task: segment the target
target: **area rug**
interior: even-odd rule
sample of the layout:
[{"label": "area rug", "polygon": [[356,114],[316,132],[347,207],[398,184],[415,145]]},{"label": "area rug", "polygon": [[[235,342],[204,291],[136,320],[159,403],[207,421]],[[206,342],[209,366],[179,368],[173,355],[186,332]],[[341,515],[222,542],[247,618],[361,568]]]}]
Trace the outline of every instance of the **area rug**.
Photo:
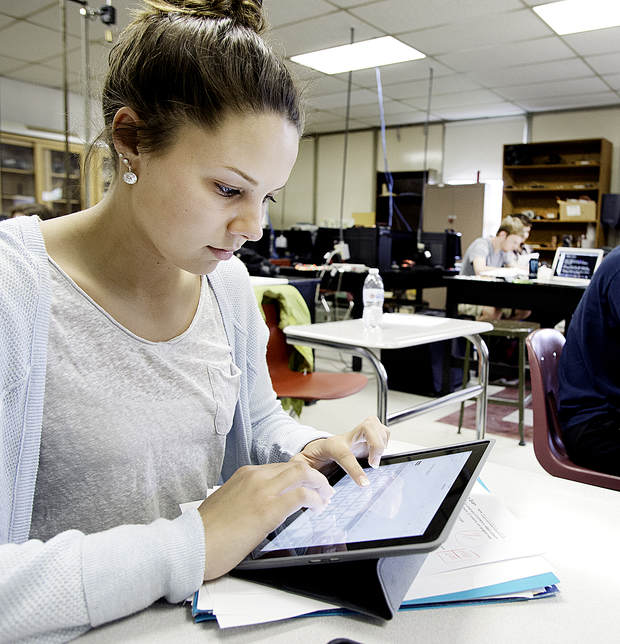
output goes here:
[{"label": "area rug", "polygon": [[[488,405],[487,412],[487,433],[519,437],[518,418],[518,408],[510,406],[493,403]],[[467,402],[464,411],[463,427],[470,429],[476,429],[476,402]],[[524,410],[524,429],[525,439],[531,441],[533,433],[533,414],[530,403]],[[508,387],[497,391],[491,395],[514,400],[518,398],[518,388]],[[441,418],[436,421],[458,427],[459,410]]]}]

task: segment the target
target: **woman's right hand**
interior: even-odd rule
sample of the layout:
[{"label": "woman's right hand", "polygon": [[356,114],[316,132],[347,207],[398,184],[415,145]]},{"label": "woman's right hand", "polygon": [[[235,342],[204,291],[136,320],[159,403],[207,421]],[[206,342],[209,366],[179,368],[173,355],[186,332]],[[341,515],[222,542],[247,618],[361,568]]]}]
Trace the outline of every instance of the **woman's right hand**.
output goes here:
[{"label": "woman's right hand", "polygon": [[303,506],[320,512],[326,505],[334,492],[325,476],[305,463],[297,461],[256,466],[245,466],[236,471],[230,479],[202,503],[198,509],[205,528],[205,580],[214,579],[228,572],[235,566],[289,516]]}]

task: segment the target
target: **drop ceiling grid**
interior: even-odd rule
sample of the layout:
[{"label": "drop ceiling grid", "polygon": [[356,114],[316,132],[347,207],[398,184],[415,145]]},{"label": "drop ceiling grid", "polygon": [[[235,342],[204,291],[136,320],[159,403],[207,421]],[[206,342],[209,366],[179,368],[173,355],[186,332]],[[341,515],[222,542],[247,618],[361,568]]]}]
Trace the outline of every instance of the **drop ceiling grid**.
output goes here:
[{"label": "drop ceiling grid", "polygon": [[[438,0],[423,2],[416,0],[264,0],[267,15],[273,27],[268,37],[288,56],[323,47],[347,44],[353,26],[356,40],[392,34],[429,55],[426,59],[381,68],[387,124],[414,122],[425,120],[430,68],[434,72],[431,119],[453,120],[587,106],[620,104],[620,27],[559,37],[530,8],[549,0]],[[53,0],[4,0],[0,6],[0,74],[28,82],[60,87],[62,64],[57,1]],[[288,62],[301,83],[317,128],[343,129],[348,74],[329,76]],[[379,125],[375,70],[360,70],[352,74],[351,127],[367,127]],[[70,54],[70,76],[72,89],[79,89],[79,6],[69,12]],[[91,56],[98,79],[109,48],[103,42],[104,27],[98,20],[91,22]],[[139,6],[137,0],[113,0],[119,19],[118,30],[130,22],[129,8]],[[98,6],[97,0],[89,0],[92,7]]]}]

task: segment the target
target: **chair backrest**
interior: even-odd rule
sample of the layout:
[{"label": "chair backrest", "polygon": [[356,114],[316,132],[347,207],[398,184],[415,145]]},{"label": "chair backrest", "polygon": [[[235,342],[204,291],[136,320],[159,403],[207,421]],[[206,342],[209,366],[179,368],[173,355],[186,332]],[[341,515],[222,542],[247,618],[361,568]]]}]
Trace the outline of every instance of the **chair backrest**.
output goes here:
[{"label": "chair backrest", "polygon": [[594,471],[574,464],[568,457],[562,438],[562,432],[558,416],[558,364],[565,341],[564,335],[554,329],[544,328],[536,330],[529,335],[526,340],[530,370],[532,401],[534,420],[534,450],[537,460],[546,471],[554,476],[608,488],[620,490],[620,477]]},{"label": "chair backrest", "polygon": [[284,332],[279,327],[279,307],[276,302],[263,299],[262,306],[269,331],[269,338],[267,348],[267,361],[271,372],[274,369],[284,369],[289,370],[289,356],[292,349],[287,343]]}]

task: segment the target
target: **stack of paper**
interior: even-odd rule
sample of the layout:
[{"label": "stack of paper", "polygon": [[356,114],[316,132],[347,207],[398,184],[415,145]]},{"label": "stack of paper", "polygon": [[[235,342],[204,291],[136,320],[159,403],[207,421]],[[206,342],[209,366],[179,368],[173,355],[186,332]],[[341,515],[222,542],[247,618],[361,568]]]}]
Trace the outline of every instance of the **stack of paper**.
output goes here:
[{"label": "stack of paper", "polygon": [[[556,585],[559,581],[542,555],[544,547],[535,541],[522,526],[483,485],[477,483],[448,538],[441,547],[429,554],[405,597],[401,610],[456,603],[526,600],[551,596],[558,591]],[[196,622],[216,618],[221,628],[253,624],[310,614],[336,614],[344,612],[342,607],[261,585],[227,576],[213,582],[205,583],[194,597],[192,611]]]}]

